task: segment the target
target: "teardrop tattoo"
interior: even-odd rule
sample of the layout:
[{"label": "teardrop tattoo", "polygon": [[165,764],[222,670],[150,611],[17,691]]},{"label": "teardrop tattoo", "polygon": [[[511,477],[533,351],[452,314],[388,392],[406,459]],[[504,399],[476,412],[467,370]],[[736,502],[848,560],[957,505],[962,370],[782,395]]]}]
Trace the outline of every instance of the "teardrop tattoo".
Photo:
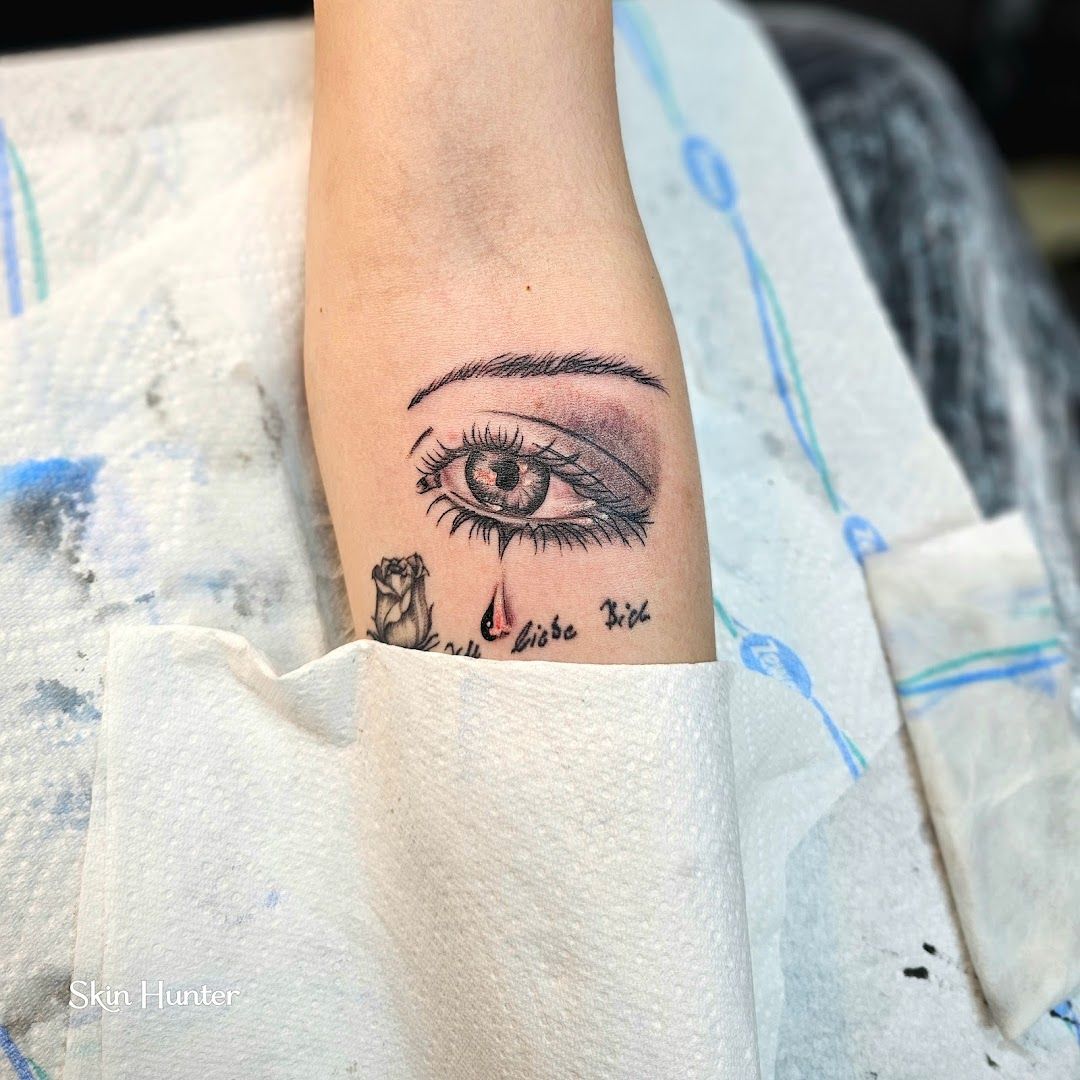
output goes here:
[{"label": "teardrop tattoo", "polygon": [[481,619],[480,628],[481,634],[485,640],[492,642],[508,635],[512,628],[512,618],[507,600],[504,581],[500,580],[493,593],[491,601]]}]

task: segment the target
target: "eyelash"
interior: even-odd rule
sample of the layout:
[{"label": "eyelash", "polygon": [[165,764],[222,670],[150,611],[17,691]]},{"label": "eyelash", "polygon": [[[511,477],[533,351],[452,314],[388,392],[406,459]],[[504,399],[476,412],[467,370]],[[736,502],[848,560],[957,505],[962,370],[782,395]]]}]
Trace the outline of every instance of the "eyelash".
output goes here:
[{"label": "eyelash", "polygon": [[499,428],[493,433],[489,424],[481,432],[474,423],[470,432],[463,431],[461,444],[456,448],[446,447],[442,442],[438,442],[438,452],[430,452],[421,459],[420,471],[422,475],[432,475],[440,471],[458,457],[476,450],[484,450],[519,454],[524,441],[519,429],[512,435],[508,434],[505,429]]},{"label": "eyelash", "polygon": [[518,428],[511,433],[501,427],[493,431],[489,424],[482,431],[474,424],[469,432],[463,431],[461,444],[454,449],[439,442],[437,451],[425,454],[419,470],[423,477],[436,475],[456,459],[477,450],[513,453],[525,460],[536,460],[547,466],[552,474],[565,482],[580,496],[596,502],[604,518],[595,516],[587,523],[545,520],[509,524],[462,505],[446,493],[441,493],[428,505],[428,514],[439,504],[447,504],[436,523],[451,514],[450,535],[467,526],[469,538],[477,537],[488,544],[495,535],[503,550],[514,537],[533,542],[535,551],[543,551],[549,546],[586,549],[617,540],[630,547],[633,538],[644,544],[646,528],[652,524],[648,510],[632,509],[625,498],[616,497],[596,475],[580,464],[579,455],[562,455],[548,444],[526,454],[520,453],[525,439]]}]

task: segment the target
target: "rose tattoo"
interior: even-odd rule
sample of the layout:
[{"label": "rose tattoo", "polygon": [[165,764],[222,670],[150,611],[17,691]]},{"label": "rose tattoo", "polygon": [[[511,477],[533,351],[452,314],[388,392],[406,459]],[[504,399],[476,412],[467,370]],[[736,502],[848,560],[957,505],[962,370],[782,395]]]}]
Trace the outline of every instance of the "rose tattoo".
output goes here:
[{"label": "rose tattoo", "polygon": [[432,631],[432,605],[427,602],[425,585],[428,572],[421,557],[416,553],[406,558],[385,558],[372,571],[376,592],[376,606],[373,618],[374,630],[368,630],[368,637],[380,642],[400,647],[428,651],[438,643],[438,635]]}]

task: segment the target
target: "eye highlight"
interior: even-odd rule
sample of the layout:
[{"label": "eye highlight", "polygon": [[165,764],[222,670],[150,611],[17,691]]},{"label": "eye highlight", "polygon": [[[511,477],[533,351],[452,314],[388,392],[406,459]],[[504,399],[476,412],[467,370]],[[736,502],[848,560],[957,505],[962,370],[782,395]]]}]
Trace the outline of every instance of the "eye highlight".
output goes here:
[{"label": "eye highlight", "polygon": [[450,446],[440,441],[421,461],[416,489],[422,495],[434,494],[427,511],[437,513],[437,522],[448,521],[451,535],[465,528],[469,537],[498,544],[500,557],[513,540],[530,541],[538,552],[550,546],[585,549],[617,541],[629,546],[634,540],[644,543],[651,512],[650,495],[635,472],[588,438],[536,419],[523,418],[515,426],[474,426]]}]

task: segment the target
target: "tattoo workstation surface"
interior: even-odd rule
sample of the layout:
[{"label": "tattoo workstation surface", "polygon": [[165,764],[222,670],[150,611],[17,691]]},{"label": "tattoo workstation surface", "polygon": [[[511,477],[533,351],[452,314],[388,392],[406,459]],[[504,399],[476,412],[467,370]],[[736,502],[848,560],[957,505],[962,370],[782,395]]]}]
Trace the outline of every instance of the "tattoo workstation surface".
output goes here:
[{"label": "tattoo workstation surface", "polygon": [[[401,448],[411,466],[419,522],[430,538],[423,551],[436,550],[459,563],[469,559],[470,580],[478,584],[473,635],[465,641],[440,640],[428,588],[430,572],[421,553],[384,558],[372,570],[376,601],[370,638],[403,647],[474,657],[544,653],[551,660],[582,636],[645,630],[652,615],[645,597],[616,598],[603,591],[590,597],[588,565],[579,560],[548,611],[525,613],[517,602],[519,585],[536,578],[536,561],[646,547],[653,522],[659,483],[658,439],[653,413],[639,398],[668,394],[659,378],[624,358],[581,354],[504,355],[457,365],[415,392],[405,408],[409,443]],[[450,546],[434,542],[440,532],[453,539]],[[574,611],[558,611],[560,603],[573,606]]]}]

